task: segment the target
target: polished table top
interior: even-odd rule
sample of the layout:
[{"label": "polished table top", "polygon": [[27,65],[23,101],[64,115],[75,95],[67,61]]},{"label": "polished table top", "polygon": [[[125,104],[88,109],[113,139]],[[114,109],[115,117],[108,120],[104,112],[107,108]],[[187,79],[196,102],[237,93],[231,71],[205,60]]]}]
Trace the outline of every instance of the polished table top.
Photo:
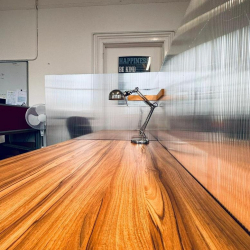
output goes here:
[{"label": "polished table top", "polygon": [[187,172],[168,152],[158,141],[151,141],[149,145],[133,145],[129,141],[101,140],[86,140],[82,139],[71,140],[15,157],[0,161],[0,249],[68,249],[72,250],[81,249],[191,249],[203,250],[208,249],[249,249],[250,243],[250,237],[225,211]]},{"label": "polished table top", "polygon": [[[75,139],[80,140],[123,140],[131,141],[131,139],[133,136],[137,136],[139,135],[139,131],[133,130],[116,130],[106,131],[102,130],[94,133],[92,133],[75,138]],[[145,133],[147,137],[150,141],[156,141],[157,139],[149,131],[145,131]]]}]

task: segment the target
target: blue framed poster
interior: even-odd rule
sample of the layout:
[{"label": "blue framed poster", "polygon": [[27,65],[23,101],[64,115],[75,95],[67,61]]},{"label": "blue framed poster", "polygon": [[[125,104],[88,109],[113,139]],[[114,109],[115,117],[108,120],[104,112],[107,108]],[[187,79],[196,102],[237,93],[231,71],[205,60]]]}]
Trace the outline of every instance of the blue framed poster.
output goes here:
[{"label": "blue framed poster", "polygon": [[150,72],[151,61],[151,57],[147,56],[130,56],[126,57],[119,57],[119,60],[118,73],[131,73],[146,72]]}]

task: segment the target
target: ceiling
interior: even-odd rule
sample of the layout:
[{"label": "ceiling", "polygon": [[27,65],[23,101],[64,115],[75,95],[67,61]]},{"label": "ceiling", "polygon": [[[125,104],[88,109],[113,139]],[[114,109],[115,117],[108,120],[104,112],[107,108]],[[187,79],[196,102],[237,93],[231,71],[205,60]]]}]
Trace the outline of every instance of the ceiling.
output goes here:
[{"label": "ceiling", "polygon": [[[38,0],[38,7],[41,8],[55,8],[76,7],[96,6],[113,5],[117,5],[136,4],[157,3],[179,2],[188,2],[191,0]],[[0,0],[0,11],[7,10],[15,10],[34,9],[36,5],[36,0]]]}]

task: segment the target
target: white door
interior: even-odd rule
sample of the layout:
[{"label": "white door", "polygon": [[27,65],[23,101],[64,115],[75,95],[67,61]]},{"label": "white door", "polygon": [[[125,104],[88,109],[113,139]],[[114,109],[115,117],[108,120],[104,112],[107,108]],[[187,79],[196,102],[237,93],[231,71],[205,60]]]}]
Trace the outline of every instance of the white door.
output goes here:
[{"label": "white door", "polygon": [[118,61],[119,57],[128,56],[150,56],[151,58],[151,63],[150,72],[158,72],[160,69],[161,65],[163,61],[163,50],[161,45],[157,45],[157,44],[150,46],[148,46],[143,44],[142,43],[140,47],[138,44],[133,46],[129,45],[124,45],[124,47],[121,47],[121,45],[117,45],[117,47],[106,47],[104,51],[104,73],[118,73]]}]

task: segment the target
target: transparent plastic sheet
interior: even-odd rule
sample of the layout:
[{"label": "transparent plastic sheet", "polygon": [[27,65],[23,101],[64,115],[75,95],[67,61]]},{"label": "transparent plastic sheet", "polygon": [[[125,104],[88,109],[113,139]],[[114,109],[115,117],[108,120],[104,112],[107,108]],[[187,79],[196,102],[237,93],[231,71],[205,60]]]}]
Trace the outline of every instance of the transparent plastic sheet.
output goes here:
[{"label": "transparent plastic sheet", "polygon": [[[111,90],[116,89],[127,90],[139,87],[143,94],[154,94],[163,88],[166,96],[162,98],[152,117],[148,127],[148,134],[151,140],[158,139],[173,155],[225,208],[250,231],[250,187],[249,183],[250,175],[249,150],[250,128],[250,87],[249,83],[250,75],[250,0],[191,0],[182,24],[177,33],[160,72],[156,73],[86,75],[46,76],[46,89],[47,131],[49,145],[69,139],[82,133],[88,133],[85,138],[94,139],[124,139],[129,140],[145,119],[149,111],[149,107],[142,102],[129,102],[128,108],[124,103],[108,100],[108,95]],[[117,133],[106,133],[104,138],[98,132],[103,130],[108,131],[121,131]],[[69,117],[73,117],[72,121],[68,123]],[[73,127],[73,131],[69,132],[69,127]]]},{"label": "transparent plastic sheet", "polygon": [[[109,131],[117,131],[116,135],[112,132],[110,135],[106,132],[105,139],[121,139],[130,140],[132,135],[139,133],[138,130],[143,123],[151,108],[141,101],[128,101],[128,107],[125,101],[109,101],[109,94],[113,89],[127,90],[131,90],[138,86],[142,94],[157,94],[159,90],[159,73],[153,73],[113,74],[100,74],[78,75],[56,75],[46,76],[46,102],[47,124],[47,137],[48,145],[50,145],[80,136],[86,135],[95,132],[104,130]],[[147,127],[152,130],[157,130],[157,122],[152,120]],[[100,137],[98,133],[84,138],[97,139],[103,139],[104,137]]]},{"label": "transparent plastic sheet", "polygon": [[250,0],[229,1],[213,0],[192,0],[185,16],[182,24],[177,33],[163,65],[159,77],[159,88],[164,88],[168,96],[159,104],[162,108],[158,110],[158,130],[154,134],[159,140],[204,187],[250,231],[250,187],[249,183],[250,177],[249,145],[250,131]]}]

